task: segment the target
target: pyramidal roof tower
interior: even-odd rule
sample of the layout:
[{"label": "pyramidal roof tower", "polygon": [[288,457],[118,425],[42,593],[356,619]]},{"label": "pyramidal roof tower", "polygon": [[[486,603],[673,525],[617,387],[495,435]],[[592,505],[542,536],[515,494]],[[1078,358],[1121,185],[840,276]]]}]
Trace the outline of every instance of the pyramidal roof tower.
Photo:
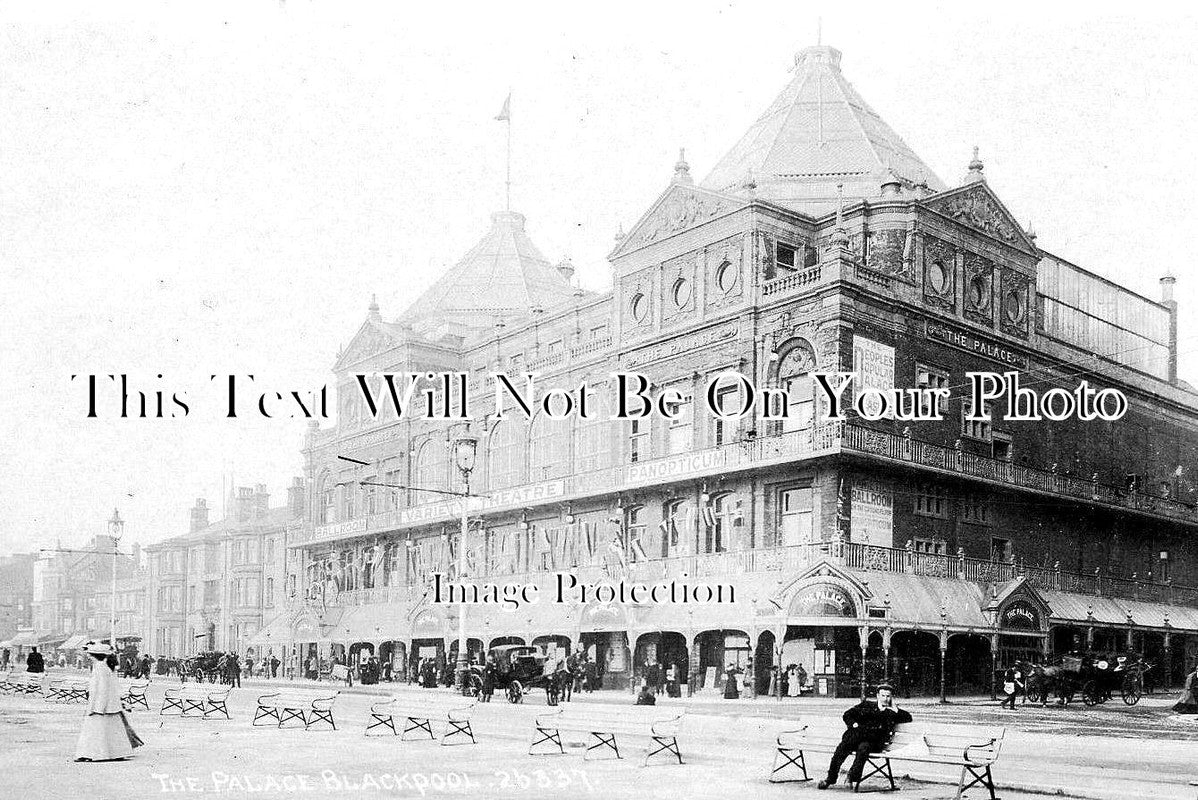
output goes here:
[{"label": "pyramidal roof tower", "polygon": [[573,297],[574,289],[564,274],[548,262],[525,232],[525,216],[514,211],[492,213],[492,227],[471,250],[416,300],[403,314],[402,321],[416,324],[425,323],[437,326],[447,323],[475,329],[491,329],[496,319],[515,314],[527,314],[533,308],[549,308]]},{"label": "pyramidal roof tower", "polygon": [[925,185],[934,193],[947,188],[880,116],[869,106],[843,76],[840,69],[841,51],[827,46],[813,46],[797,52],[793,80],[703,181],[703,188],[741,195],[754,194],[817,217],[836,208],[839,184],[846,199],[879,197],[882,184],[897,177],[904,192]]}]

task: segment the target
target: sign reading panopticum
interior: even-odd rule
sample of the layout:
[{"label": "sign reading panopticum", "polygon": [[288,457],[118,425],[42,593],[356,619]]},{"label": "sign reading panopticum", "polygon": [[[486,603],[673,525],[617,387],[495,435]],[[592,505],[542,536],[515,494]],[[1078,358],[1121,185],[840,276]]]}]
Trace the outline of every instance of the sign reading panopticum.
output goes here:
[{"label": "sign reading panopticum", "polygon": [[885,482],[862,479],[855,479],[851,492],[850,519],[851,540],[858,543],[882,547],[893,547],[893,512],[894,500],[893,491]]}]

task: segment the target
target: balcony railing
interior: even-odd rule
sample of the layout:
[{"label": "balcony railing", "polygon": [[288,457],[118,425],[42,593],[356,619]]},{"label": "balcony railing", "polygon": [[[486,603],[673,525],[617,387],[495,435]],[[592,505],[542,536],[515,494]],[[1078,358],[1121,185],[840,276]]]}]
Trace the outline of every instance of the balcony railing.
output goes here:
[{"label": "balcony railing", "polygon": [[[1057,566],[1050,568],[1029,566],[1015,561],[995,561],[956,555],[922,553],[912,547],[896,548],[833,540],[807,544],[716,553],[694,554],[629,563],[624,578],[647,583],[686,577],[694,579],[757,574],[793,574],[824,560],[858,571],[894,573],[968,581],[985,586],[1004,583],[1022,577],[1038,589],[1167,604],[1198,607],[1198,588],[1102,574],[1101,570],[1086,574],[1066,571]],[[424,586],[402,585],[342,591],[328,598],[327,605],[342,607],[386,602],[417,603],[424,594]],[[550,571],[486,572],[469,576],[472,581],[535,582],[548,580]],[[583,583],[612,577],[602,566],[587,565],[569,569]],[[307,601],[318,606],[321,601]]]}]

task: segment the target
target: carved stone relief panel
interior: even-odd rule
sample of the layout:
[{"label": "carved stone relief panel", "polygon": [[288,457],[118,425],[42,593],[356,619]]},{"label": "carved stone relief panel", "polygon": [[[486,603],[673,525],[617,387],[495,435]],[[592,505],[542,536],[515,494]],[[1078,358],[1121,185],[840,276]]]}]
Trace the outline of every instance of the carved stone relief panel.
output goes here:
[{"label": "carved stone relief panel", "polygon": [[947,243],[928,236],[925,241],[923,264],[923,291],[925,300],[930,305],[951,311],[955,311],[956,252],[954,247]]},{"label": "carved stone relief panel", "polygon": [[702,251],[685,255],[667,262],[662,267],[662,277],[660,284],[662,319],[663,324],[677,323],[693,315],[697,305],[698,288],[696,282],[698,271],[696,261],[702,258]]},{"label": "carved stone relief panel", "polygon": [[994,267],[993,263],[973,253],[965,252],[963,278],[964,313],[969,320],[988,325],[993,325],[994,309]]},{"label": "carved stone relief panel", "polygon": [[908,261],[903,258],[907,247],[908,233],[905,229],[885,229],[872,232],[869,237],[866,265],[871,269],[905,279],[909,279],[908,268]]},{"label": "carved stone relief panel", "polygon": [[707,307],[717,307],[738,301],[743,297],[745,281],[743,264],[744,252],[744,236],[737,236],[708,246],[704,252],[706,271],[705,295]]},{"label": "carved stone relief panel", "polygon": [[655,296],[652,277],[652,270],[643,270],[628,277],[624,286],[623,299],[623,306],[620,310],[623,330],[634,331],[651,328],[653,323]]},{"label": "carved stone relief panel", "polygon": [[1030,296],[1030,283],[1027,277],[1017,271],[1004,268],[1001,271],[1001,283],[999,289],[999,318],[1001,330],[1006,333],[1027,339],[1029,328],[1029,320],[1032,314]]}]

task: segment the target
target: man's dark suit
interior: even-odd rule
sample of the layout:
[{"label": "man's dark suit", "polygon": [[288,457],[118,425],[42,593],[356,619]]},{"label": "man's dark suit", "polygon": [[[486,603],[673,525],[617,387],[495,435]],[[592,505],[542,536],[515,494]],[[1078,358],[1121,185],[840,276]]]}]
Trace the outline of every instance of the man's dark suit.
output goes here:
[{"label": "man's dark suit", "polygon": [[864,766],[870,753],[881,751],[893,734],[895,726],[912,721],[912,717],[907,711],[892,707],[881,710],[875,700],[863,700],[860,704],[850,708],[842,715],[847,728],[830,761],[827,781],[830,785],[836,782],[841,766],[850,754],[855,754],[854,761],[849,770],[849,783],[855,783],[860,780]]}]

